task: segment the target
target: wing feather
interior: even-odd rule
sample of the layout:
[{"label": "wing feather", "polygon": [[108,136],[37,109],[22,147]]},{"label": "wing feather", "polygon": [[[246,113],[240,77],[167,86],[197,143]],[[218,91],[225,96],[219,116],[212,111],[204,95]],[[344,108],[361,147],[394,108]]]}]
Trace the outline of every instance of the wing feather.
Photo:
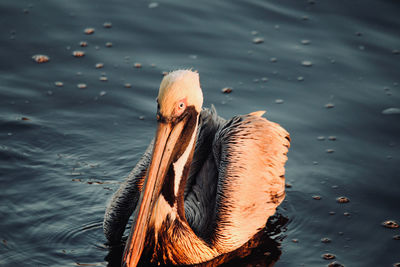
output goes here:
[{"label": "wing feather", "polygon": [[218,171],[218,181],[216,197],[216,211],[214,225],[215,229],[213,239],[214,246],[222,253],[231,251],[241,246],[246,242],[264,226],[270,216],[274,214],[277,206],[283,201],[285,194],[284,165],[287,160],[287,154],[290,143],[289,134],[279,125],[255,114],[236,116],[226,123],[216,134],[213,145],[213,151]]}]

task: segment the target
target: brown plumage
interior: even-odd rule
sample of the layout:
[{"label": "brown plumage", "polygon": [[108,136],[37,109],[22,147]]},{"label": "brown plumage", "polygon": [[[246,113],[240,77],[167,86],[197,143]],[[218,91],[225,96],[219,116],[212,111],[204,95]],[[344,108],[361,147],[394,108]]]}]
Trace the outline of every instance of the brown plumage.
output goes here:
[{"label": "brown plumage", "polygon": [[127,266],[136,266],[140,260],[158,263],[183,265],[201,263],[239,248],[264,227],[269,217],[273,215],[277,206],[283,201],[285,195],[284,168],[290,141],[289,134],[279,125],[261,117],[264,112],[256,112],[241,116],[236,116],[227,121],[217,116],[214,108],[201,110],[203,100],[197,73],[189,71],[176,71],[166,76],[161,84],[158,100],[159,105],[158,114],[159,127],[155,138],[128,178],[114,195],[107,209],[104,221],[104,231],[110,243],[118,243],[129,217],[134,213],[131,233],[125,249],[123,264]]}]

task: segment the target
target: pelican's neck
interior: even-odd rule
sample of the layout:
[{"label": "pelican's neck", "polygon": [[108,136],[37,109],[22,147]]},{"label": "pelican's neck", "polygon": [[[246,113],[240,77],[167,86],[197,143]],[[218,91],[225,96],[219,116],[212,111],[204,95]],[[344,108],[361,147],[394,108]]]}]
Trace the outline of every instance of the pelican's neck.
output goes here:
[{"label": "pelican's neck", "polygon": [[152,261],[172,264],[196,264],[210,260],[219,255],[217,249],[210,246],[195,234],[186,219],[184,209],[184,193],[186,184],[196,145],[198,130],[199,114],[192,121],[196,125],[189,126],[191,135],[189,141],[187,141],[188,136],[182,137],[186,141],[181,141],[188,144],[182,154],[170,165],[170,170],[173,170],[173,179],[168,180],[173,182],[174,201],[172,207],[166,195],[160,194],[155,206],[155,210],[153,211],[151,221],[154,231],[153,239],[154,245],[154,249],[152,257]]},{"label": "pelican's neck", "polygon": [[183,193],[187,180],[189,172],[190,166],[192,162],[197,135],[198,124],[199,116],[195,117],[195,126],[192,133],[188,144],[185,150],[181,156],[172,164],[174,172],[174,194],[177,203],[182,199],[183,201]]},{"label": "pelican's neck", "polygon": [[185,130],[176,148],[173,148],[180,152],[182,147],[185,147],[183,151],[179,153],[179,157],[173,161],[169,167],[169,170],[160,195],[156,203],[152,216],[152,222],[154,225],[156,232],[160,229],[163,223],[165,223],[167,216],[173,220],[179,217],[182,221],[186,222],[186,219],[184,209],[184,192],[189,173],[189,171],[193,156],[196,142],[199,116],[198,114],[191,118],[191,120],[187,125]]}]

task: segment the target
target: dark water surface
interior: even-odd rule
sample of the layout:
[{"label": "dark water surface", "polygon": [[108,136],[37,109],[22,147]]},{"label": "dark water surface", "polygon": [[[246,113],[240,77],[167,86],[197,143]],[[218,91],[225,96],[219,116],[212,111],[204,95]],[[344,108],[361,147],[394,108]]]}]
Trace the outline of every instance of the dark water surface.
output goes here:
[{"label": "dark water surface", "polygon": [[[107,201],[137,161],[155,132],[155,99],[163,72],[181,68],[191,68],[199,70],[206,106],[215,105],[220,115],[226,117],[267,109],[266,118],[281,123],[292,135],[292,144],[287,165],[287,181],[292,185],[278,213],[290,219],[281,246],[282,254],[275,266],[325,266],[334,260],[322,259],[323,253],[332,253],[343,266],[391,266],[400,260],[400,241],[393,238],[400,230],[385,228],[380,224],[387,219],[400,221],[400,114],[381,114],[386,108],[400,108],[400,2],[392,0],[286,1],[177,1],[167,0],[158,2],[158,6],[148,1],[43,1],[5,1],[0,2],[0,198],[0,266],[105,266],[107,250],[101,224]],[[31,59],[37,53],[51,57],[48,63],[38,64]],[[74,50],[85,51],[85,57],[76,58],[71,55]],[[343,204],[336,201],[339,196],[346,196],[351,202]],[[223,87],[233,87],[233,92],[227,95],[220,92]],[[85,35],[84,30],[89,27],[96,29],[93,35]],[[262,38],[264,43],[254,44],[253,38]],[[105,64],[102,69],[94,68],[99,61]],[[104,22],[112,22],[112,28],[103,27]],[[77,88],[80,83],[88,84],[86,89]],[[80,47],[80,41],[87,41],[87,47]],[[331,239],[329,243],[320,242],[325,237]],[[142,63],[142,68],[135,68],[134,63]],[[56,81],[63,82],[62,88],[55,85]],[[101,81],[99,77],[107,77],[109,81]]]}]

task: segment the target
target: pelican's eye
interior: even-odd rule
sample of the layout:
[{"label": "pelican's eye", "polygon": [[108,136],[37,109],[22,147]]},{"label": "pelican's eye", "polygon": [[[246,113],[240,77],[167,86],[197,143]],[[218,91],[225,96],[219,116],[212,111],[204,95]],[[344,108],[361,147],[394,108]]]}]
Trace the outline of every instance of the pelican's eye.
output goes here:
[{"label": "pelican's eye", "polygon": [[186,102],[187,101],[186,98],[181,100],[176,104],[174,112],[174,116],[179,116],[183,113],[186,108],[187,105]]}]

